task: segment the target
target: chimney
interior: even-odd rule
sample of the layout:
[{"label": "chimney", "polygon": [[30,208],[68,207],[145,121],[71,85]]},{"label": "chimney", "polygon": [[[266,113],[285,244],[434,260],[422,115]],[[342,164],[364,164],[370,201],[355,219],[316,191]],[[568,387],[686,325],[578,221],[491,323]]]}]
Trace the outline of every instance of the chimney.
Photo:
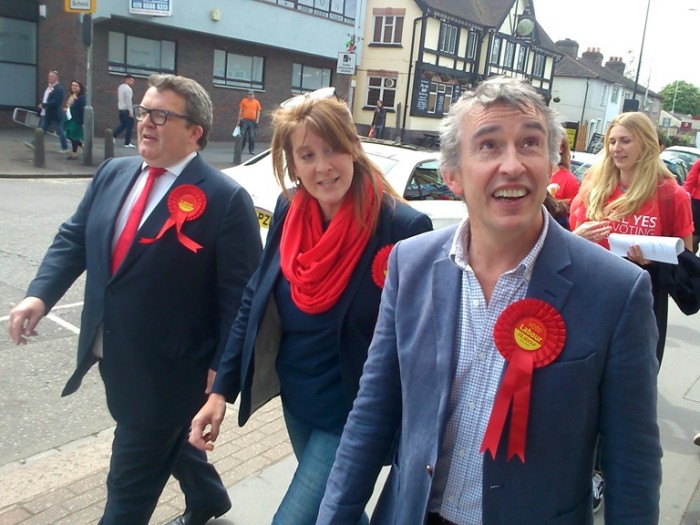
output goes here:
[{"label": "chimney", "polygon": [[599,67],[602,67],[603,54],[600,52],[600,48],[589,48],[582,54],[581,59],[584,61]]},{"label": "chimney", "polygon": [[619,75],[623,76],[625,71],[626,65],[623,61],[622,57],[612,57],[605,63],[605,68],[611,70]]},{"label": "chimney", "polygon": [[578,55],[579,45],[577,41],[567,38],[566,39],[557,41],[556,45],[561,51],[570,56],[577,59]]}]

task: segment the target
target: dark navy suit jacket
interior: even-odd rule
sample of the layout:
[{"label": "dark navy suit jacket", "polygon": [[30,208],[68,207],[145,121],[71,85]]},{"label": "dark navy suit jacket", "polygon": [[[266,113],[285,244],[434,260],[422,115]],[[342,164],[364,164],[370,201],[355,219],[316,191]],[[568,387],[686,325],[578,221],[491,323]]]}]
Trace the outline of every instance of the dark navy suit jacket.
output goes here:
[{"label": "dark navy suit jacket", "polygon": [[66,386],[64,396],[76,391],[84,375],[95,362],[93,347],[99,328],[103,329],[103,359],[99,360],[110,412],[117,422],[140,427],[169,427],[186,425],[206,400],[205,391],[208,368],[216,369],[245,285],[259,263],[261,248],[258,224],[250,196],[240,186],[206,163],[199,154],[185,168],[139,230],[138,237],[155,237],[170,215],[167,202],[169,194],[180,185],[191,184],[202,190],[206,197],[206,206],[201,216],[184,224],[181,232],[203,246],[196,254],[179,243],[174,227],[152,244],[134,243],[115,275],[111,274],[111,246],[117,214],[143,166],[141,157],[110,159],[99,167],[74,215],[61,226],[26,294],[41,298],[49,311],[83,271],[87,272],[76,369]]},{"label": "dark navy suit jacket", "polygon": [[[276,206],[261,265],[245,290],[241,308],[232,329],[213,389],[233,402],[240,392],[239,425],[243,425],[254,411],[279,393],[279,382],[275,366],[281,331],[273,293],[275,282],[281,274],[279,249],[283,224],[288,210],[288,202],[281,196]],[[347,411],[351,406],[357,392],[359,381],[376,321],[382,289],[372,279],[372,263],[379,250],[400,240],[432,229],[431,221],[427,216],[402,203],[393,206],[384,202],[375,230],[364,251],[338,304],[342,323],[337,333],[341,373]]]}]

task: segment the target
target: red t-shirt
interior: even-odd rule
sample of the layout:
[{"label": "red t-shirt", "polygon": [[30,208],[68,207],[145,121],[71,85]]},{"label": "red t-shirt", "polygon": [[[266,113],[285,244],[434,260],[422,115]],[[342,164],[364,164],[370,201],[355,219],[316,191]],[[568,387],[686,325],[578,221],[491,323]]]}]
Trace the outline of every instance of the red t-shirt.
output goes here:
[{"label": "red t-shirt", "polygon": [[571,204],[572,200],[577,194],[579,190],[579,181],[570,171],[564,168],[561,168],[551,176],[551,183],[558,184],[559,188],[554,196],[557,200],[563,200],[569,205]]},{"label": "red t-shirt", "polygon": [[[663,236],[664,232],[668,236],[684,238],[692,234],[694,229],[689,197],[685,190],[679,186],[675,180],[667,179],[659,187],[655,195],[642,205],[637,212],[618,221],[609,221],[612,233],[639,235]],[[570,222],[572,231],[579,225],[587,221],[585,205],[580,194],[572,202],[570,213]],[[661,211],[660,206],[662,206],[660,195],[667,195],[672,200],[671,213],[668,213],[671,224],[662,225],[662,216],[666,217]],[[608,201],[611,202],[620,197],[623,193],[618,186]],[[609,250],[609,242],[605,239],[598,243]]]}]

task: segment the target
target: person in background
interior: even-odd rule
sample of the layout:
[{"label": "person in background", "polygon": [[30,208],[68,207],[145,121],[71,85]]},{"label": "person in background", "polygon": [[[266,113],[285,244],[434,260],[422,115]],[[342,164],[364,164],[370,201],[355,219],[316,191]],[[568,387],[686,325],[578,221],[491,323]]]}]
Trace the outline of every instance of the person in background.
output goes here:
[{"label": "person in background", "polygon": [[[64,110],[64,100],[65,96],[64,89],[59,80],[59,76],[57,71],[53,70],[48,73],[48,83],[43,95],[42,102],[38,107],[40,114],[40,126],[45,136],[49,129],[54,129],[59,138],[60,144],[60,153],[69,153],[67,141],[64,131],[63,124],[65,115]],[[25,142],[25,146],[31,149],[35,148],[35,143],[33,139],[31,142]]]},{"label": "person in background", "polygon": [[83,129],[84,121],[84,110],[86,101],[83,84],[76,80],[71,81],[71,93],[66,102],[66,117],[71,116],[65,120],[64,126],[66,137],[71,141],[72,151],[67,158],[69,160],[74,160],[78,158],[78,148],[83,146],[83,139],[84,133]]},{"label": "person in background", "polygon": [[564,202],[568,209],[573,199],[577,194],[579,190],[579,181],[570,171],[571,153],[568,140],[566,136],[562,139],[560,147],[559,160],[556,167],[557,168],[551,178],[551,184],[556,185],[550,191],[555,199],[559,200]]},{"label": "person in background", "polygon": [[[658,525],[661,475],[661,448],[656,417],[656,337],[649,278],[645,272],[557,226],[543,207],[552,165],[557,162],[562,130],[555,115],[531,85],[512,78],[492,77],[452,105],[440,128],[441,174],[454,194],[463,195],[469,213],[460,224],[399,242],[392,251],[377,324],[356,401],[346,423],[317,521],[317,525],[354,525],[371,495],[383,462],[401,431],[392,467],[372,517],[373,523],[402,525],[471,524],[593,524],[590,477],[597,433],[609,458],[610,496],[604,521],[618,525]],[[508,410],[512,395],[517,396],[518,410]],[[605,308],[590,307],[605,296]]]},{"label": "person in background", "polygon": [[[252,412],[280,393],[285,421],[298,465],[293,479],[272,521],[273,525],[313,525],[345,422],[356,394],[376,320],[389,253],[396,241],[433,229],[430,219],[404,203],[364,152],[346,103],[336,100],[302,95],[285,103],[273,118],[272,158],[276,177],[283,188],[286,172],[297,188],[292,192],[285,190],[277,203],[260,267],[246,288],[242,305],[234,325],[209,399],[192,421],[190,443],[202,450],[211,449],[218,436],[227,401],[233,402],[240,393],[239,425],[245,424]],[[367,523],[367,518],[358,515],[354,523]]]},{"label": "person in background", "polygon": [[118,115],[120,124],[113,132],[113,138],[117,138],[124,131],[124,148],[135,148],[131,141],[135,121],[133,111],[133,87],[135,83],[135,79],[132,75],[127,74],[118,89]]},{"label": "person in background", "polygon": [[379,98],[376,102],[376,107],[374,112],[372,121],[371,126],[373,129],[373,138],[382,139],[383,137],[383,131],[385,126],[386,116],[386,110],[383,105],[383,101]]},{"label": "person in background", "polygon": [[25,344],[38,324],[83,272],[87,272],[76,367],[61,395],[75,393],[90,368],[98,362],[109,409],[116,422],[107,486],[107,502],[99,525],[147,525],[167,480],[173,474],[185,494],[186,511],[168,525],[204,525],[211,517],[223,515],[232,506],[225,487],[206,455],[188,444],[189,421],[206,399],[245,286],[259,262],[261,247],[258,223],[250,196],[238,184],[205,162],[200,151],[206,147],[213,120],[212,102],[203,87],[189,78],[172,75],[153,75],[140,106],[136,106],[140,156],[107,159],[98,169],[74,215],[62,224],[25,296],[9,313],[8,331],[15,344]]},{"label": "person in background", "polygon": [[694,227],[694,231],[692,239],[692,251],[697,254],[700,241],[700,160],[697,160],[693,165],[690,170],[684,184],[684,188],[691,198],[691,205]]},{"label": "person in background", "polygon": [[[659,146],[657,133],[650,119],[642,112],[627,112],[619,115],[612,120],[605,135],[604,159],[592,166],[571,206],[570,225],[573,233],[609,249],[608,234],[613,233],[680,237],[687,249],[692,249],[692,238],[693,226],[690,203],[687,193],[678,184],[659,156]],[[668,293],[660,286],[658,270],[660,264],[645,259],[638,244],[628,250],[627,258],[649,272],[651,277],[654,300],[654,309],[659,335],[656,353],[660,367],[663,356],[667,327],[668,305]]]},{"label": "person in background", "polygon": [[257,132],[257,128],[262,110],[260,102],[255,98],[255,94],[253,90],[249,90],[247,97],[241,100],[239,107],[238,121],[241,130],[242,140],[241,148],[245,150],[246,142],[248,145],[250,155],[255,155],[255,143]]}]

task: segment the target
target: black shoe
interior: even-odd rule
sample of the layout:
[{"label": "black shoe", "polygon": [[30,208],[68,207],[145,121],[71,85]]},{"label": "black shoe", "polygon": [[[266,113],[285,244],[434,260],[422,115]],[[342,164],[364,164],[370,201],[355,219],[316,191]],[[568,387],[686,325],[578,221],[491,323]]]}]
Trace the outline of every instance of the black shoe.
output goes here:
[{"label": "black shoe", "polygon": [[604,490],[605,482],[601,473],[596,471],[595,470],[592,479],[593,512],[594,514],[598,512],[602,506],[603,501],[604,497]]},{"label": "black shoe", "polygon": [[184,514],[166,523],[165,525],[205,525],[210,519],[217,518],[227,513],[232,506],[230,501],[228,501],[220,507],[216,509],[190,510],[186,510]]},{"label": "black shoe", "polygon": [[251,150],[249,152],[250,155],[255,155],[256,153],[255,151]]}]

